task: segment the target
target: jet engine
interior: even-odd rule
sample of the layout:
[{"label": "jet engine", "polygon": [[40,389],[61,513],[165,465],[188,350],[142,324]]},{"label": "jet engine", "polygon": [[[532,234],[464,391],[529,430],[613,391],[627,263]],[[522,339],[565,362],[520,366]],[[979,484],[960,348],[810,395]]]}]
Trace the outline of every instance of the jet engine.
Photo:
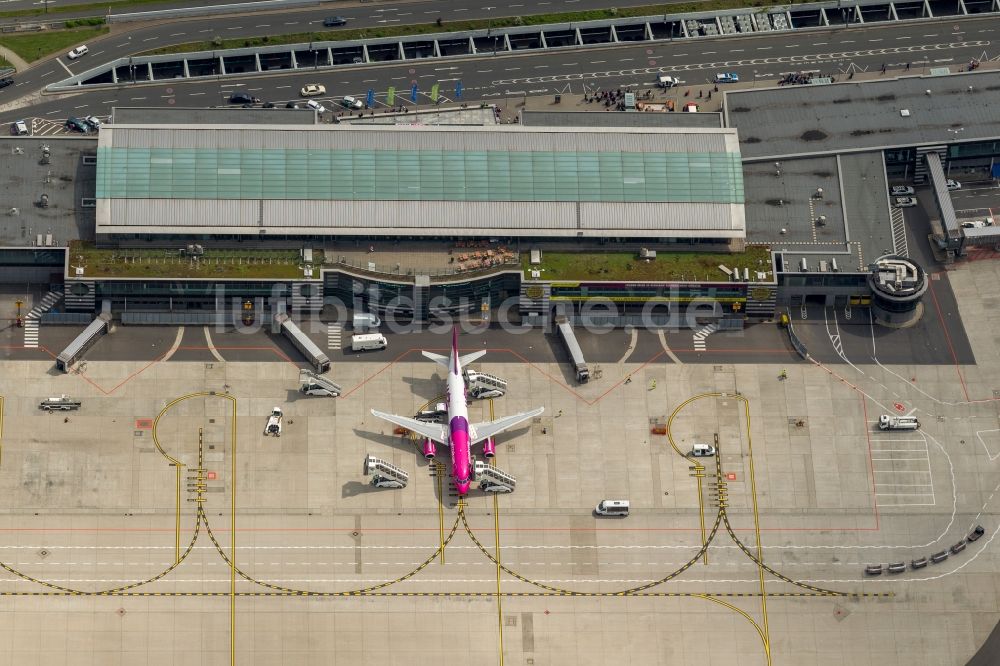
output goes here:
[{"label": "jet engine", "polygon": [[435,458],[436,454],[436,447],[434,443],[431,439],[428,438],[424,440],[422,447],[422,451],[425,458],[429,460]]},{"label": "jet engine", "polygon": [[495,456],[495,440],[491,437],[484,441],[483,446],[483,455],[487,458],[491,458]]}]

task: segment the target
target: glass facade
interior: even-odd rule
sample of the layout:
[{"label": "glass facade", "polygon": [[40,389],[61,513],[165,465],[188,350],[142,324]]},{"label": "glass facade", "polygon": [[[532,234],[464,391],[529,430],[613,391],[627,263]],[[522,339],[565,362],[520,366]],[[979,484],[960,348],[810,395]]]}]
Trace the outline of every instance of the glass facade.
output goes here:
[{"label": "glass facade", "polygon": [[361,150],[138,148],[101,147],[98,151],[96,197],[120,199],[353,200],[392,201],[683,202],[744,203],[742,164],[738,153],[713,153],[396,150]]}]

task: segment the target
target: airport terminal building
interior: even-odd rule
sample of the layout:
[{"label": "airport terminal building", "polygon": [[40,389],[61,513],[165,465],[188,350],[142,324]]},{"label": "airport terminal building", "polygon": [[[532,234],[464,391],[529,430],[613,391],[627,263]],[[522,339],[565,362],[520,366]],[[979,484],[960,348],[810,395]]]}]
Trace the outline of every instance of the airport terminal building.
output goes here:
[{"label": "airport terminal building", "polygon": [[[168,313],[179,323],[246,307],[246,303],[316,314],[332,303],[423,319],[445,314],[485,312],[511,302],[520,318],[542,322],[558,312],[574,319],[591,303],[602,302],[600,322],[622,326],[652,312],[654,323],[667,323],[672,314],[697,302],[700,320],[738,328],[745,321],[773,319],[778,307],[871,305],[879,258],[909,256],[917,269],[960,256],[968,246],[998,243],[993,229],[966,229],[950,203],[944,179],[955,169],[992,167],[1000,138],[978,109],[997,95],[998,72],[726,92],[723,114],[523,112],[520,125],[496,125],[491,108],[456,110],[457,124],[415,125],[413,117],[372,116],[370,123],[317,124],[314,114],[278,109],[120,110],[94,139],[16,139],[0,175],[10,184],[8,216],[18,219],[3,232],[3,274],[56,285],[66,312]],[[937,212],[927,229],[934,255],[905,221],[888,196],[889,178],[900,171],[931,183]],[[946,113],[932,101],[961,93],[969,97]],[[947,126],[965,119],[969,129],[958,142]],[[897,101],[872,115],[871,100],[889,96]],[[902,166],[902,149],[920,157]],[[875,131],[897,117],[902,126]]]}]

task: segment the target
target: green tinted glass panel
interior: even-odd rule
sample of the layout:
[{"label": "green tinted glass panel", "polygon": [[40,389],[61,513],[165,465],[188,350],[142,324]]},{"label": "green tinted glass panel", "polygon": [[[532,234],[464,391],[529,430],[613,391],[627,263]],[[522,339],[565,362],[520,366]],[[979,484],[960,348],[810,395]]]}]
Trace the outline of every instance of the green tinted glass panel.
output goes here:
[{"label": "green tinted glass panel", "polygon": [[284,149],[104,148],[98,149],[97,198],[334,200],[513,201],[673,202],[744,203],[741,159],[738,153],[650,153],[550,151],[351,150],[322,151],[299,149]]}]

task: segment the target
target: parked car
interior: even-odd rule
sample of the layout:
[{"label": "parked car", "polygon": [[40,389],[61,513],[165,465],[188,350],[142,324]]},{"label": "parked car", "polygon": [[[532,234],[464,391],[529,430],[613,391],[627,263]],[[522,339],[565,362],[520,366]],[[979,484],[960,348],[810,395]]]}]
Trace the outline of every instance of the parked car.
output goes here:
[{"label": "parked car", "polygon": [[328,17],[324,19],[323,24],[326,27],[333,27],[342,26],[347,24],[347,19],[343,17],[337,16],[332,17]]},{"label": "parked car", "polygon": [[914,188],[910,186],[897,185],[891,187],[890,192],[891,196],[906,196],[915,194]]},{"label": "parked car", "polygon": [[961,222],[961,227],[966,228],[972,229],[977,228],[984,228],[988,227],[993,226],[993,222],[992,218],[986,218],[988,219],[965,221]]},{"label": "parked car", "polygon": [[275,104],[272,102],[267,102],[262,105],[262,108],[275,108]]},{"label": "parked car", "polygon": [[9,77],[0,78],[0,89],[5,88],[14,84],[14,79]]},{"label": "parked car", "polygon": [[24,120],[18,120],[11,124],[10,129],[10,134],[16,136],[20,136],[29,134],[29,130],[27,125]]},{"label": "parked car", "polygon": [[354,56],[356,57],[353,57],[352,62],[354,64],[363,64],[364,62],[363,58],[358,56]]},{"label": "parked car", "polygon": [[326,94],[325,86],[318,84],[309,84],[300,89],[300,96],[305,97],[321,96]]},{"label": "parked car", "polygon": [[899,208],[914,207],[919,203],[915,197],[896,197],[894,203],[895,206]]},{"label": "parked car", "polygon": [[250,104],[259,103],[260,99],[252,96],[246,93],[236,92],[231,95],[228,101],[232,104]]},{"label": "parked car", "polygon": [[83,119],[94,131],[99,131],[102,125],[100,121],[96,116],[90,115]]},{"label": "parked car", "polygon": [[307,100],[306,104],[308,108],[312,109],[321,114],[326,113],[327,109],[320,103],[314,100]]},{"label": "parked car", "polygon": [[91,130],[90,126],[86,122],[79,118],[71,117],[65,121],[65,129],[72,131],[78,131],[85,134],[89,134]]},{"label": "parked car", "polygon": [[948,179],[946,182],[947,188],[952,191],[960,189],[962,187],[961,183],[952,179]]},{"label": "parked car", "polygon": [[298,109],[299,107],[298,103],[293,102],[290,102],[286,103],[285,108],[292,109]]},{"label": "parked car", "polygon": [[715,83],[735,83],[739,82],[740,78],[738,74],[734,72],[726,72],[724,73],[717,73],[715,77]]},{"label": "parked car", "polygon": [[341,105],[349,109],[353,109],[355,110],[364,108],[364,103],[360,100],[354,97],[350,96],[344,96],[340,102]]},{"label": "parked car", "polygon": [[85,45],[80,45],[67,53],[67,57],[72,60],[78,59],[84,55],[89,52],[89,48]]}]

